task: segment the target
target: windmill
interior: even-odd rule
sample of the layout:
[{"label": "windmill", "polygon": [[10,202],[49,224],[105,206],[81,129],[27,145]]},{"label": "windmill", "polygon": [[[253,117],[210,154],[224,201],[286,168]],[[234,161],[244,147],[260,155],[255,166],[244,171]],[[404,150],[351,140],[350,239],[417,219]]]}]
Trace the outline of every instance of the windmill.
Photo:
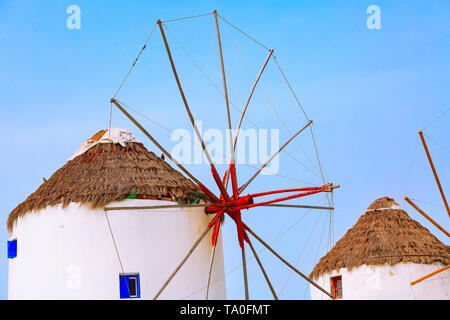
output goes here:
[{"label": "windmill", "polygon": [[[263,73],[270,59],[274,59],[281,71],[283,78],[297,101],[298,100],[276,59],[273,49],[268,49],[229,22],[215,11],[214,12],[191,17],[163,21],[158,20],[152,32],[158,27],[162,37],[169,62],[184,106],[196,136],[208,161],[213,179],[221,194],[217,195],[198,179],[170,154],[126,109],[125,104],[115,98],[117,94],[147,45],[147,40],[115,95],[111,100],[111,104],[115,106],[145,134],[160,150],[167,157],[207,195],[212,202],[205,207],[205,213],[215,216],[210,223],[167,279],[153,298],[157,299],[180,269],[189,258],[200,242],[205,238],[209,231],[213,228],[212,241],[213,246],[209,271],[210,275],[214,258],[215,246],[223,219],[226,215],[235,222],[238,242],[241,249],[243,267],[245,298],[249,300],[246,260],[246,245],[250,248],[255,257],[274,298],[278,299],[277,295],[264,267],[256,252],[249,235],[259,242],[288,267],[311,284],[329,296],[330,294],[282,257],[249,226],[243,221],[242,210],[265,206],[275,206],[279,208],[294,206],[282,204],[288,200],[296,199],[319,193],[332,193],[334,189],[340,187],[331,183],[325,183],[320,186],[263,191],[258,193],[244,195],[244,191],[261,172],[282,150],[313,123],[309,120],[285,142],[281,146],[246,182],[239,185],[235,161],[236,144],[238,140],[240,129],[254,92]],[[235,132],[234,138],[230,135],[230,157],[228,168],[222,177],[219,174],[197,126],[182,84],[178,74],[175,62],[166,36],[167,24],[176,21],[196,18],[204,15],[213,15],[215,24],[220,60],[223,90],[227,115],[227,121],[229,132]],[[230,115],[230,107],[219,23],[219,19],[224,22],[231,25],[252,40],[260,44],[267,52],[267,56],[254,82],[242,111],[237,127],[233,128]],[[276,195],[278,198],[257,202],[257,198]],[[210,277],[208,277],[206,295],[207,300],[210,281]],[[299,205],[295,207],[305,207],[314,208],[314,206],[305,206]],[[231,191],[227,189],[231,183]]]}]

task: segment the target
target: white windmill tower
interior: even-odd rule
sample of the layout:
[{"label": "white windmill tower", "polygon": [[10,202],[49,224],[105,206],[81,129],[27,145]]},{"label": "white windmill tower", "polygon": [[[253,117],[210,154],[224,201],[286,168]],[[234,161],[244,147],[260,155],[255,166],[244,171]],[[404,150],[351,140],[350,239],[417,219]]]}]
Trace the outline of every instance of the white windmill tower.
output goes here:
[{"label": "white windmill tower", "polygon": [[[413,287],[410,283],[417,278],[435,271],[450,263],[450,247],[440,241],[418,222],[414,220],[391,198],[384,197],[373,202],[355,224],[316,265],[310,276],[322,286],[330,289],[334,299],[393,299],[397,300],[414,299],[450,299],[450,289],[449,270],[445,271]],[[311,286],[311,298],[320,300],[330,298]]]},{"label": "white windmill tower", "polygon": [[[67,163],[58,170],[22,203],[11,212],[8,221],[8,228],[10,235],[10,249],[8,299],[105,299],[136,298],[151,299],[179,260],[211,220],[211,216],[205,215],[202,203],[205,196],[194,184],[153,153],[149,151],[126,130],[114,129],[99,132],[84,143]],[[205,282],[210,260],[211,242],[203,241],[177,276],[183,281],[173,280],[160,297],[164,299],[175,299],[190,294],[197,285]],[[210,299],[225,299],[225,281],[214,281],[223,277],[224,270],[221,240],[219,236],[212,277],[214,283],[209,290]],[[193,299],[204,298],[204,292],[199,292]],[[181,206],[186,203],[191,203],[189,209]],[[173,202],[175,197],[179,204]]]}]

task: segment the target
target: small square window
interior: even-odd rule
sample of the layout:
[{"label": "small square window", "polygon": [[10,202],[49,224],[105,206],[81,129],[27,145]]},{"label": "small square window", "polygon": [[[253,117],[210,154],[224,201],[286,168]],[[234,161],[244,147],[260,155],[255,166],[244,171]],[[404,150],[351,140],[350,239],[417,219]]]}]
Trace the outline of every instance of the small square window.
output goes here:
[{"label": "small square window", "polygon": [[120,298],[122,299],[133,298],[140,298],[140,278],[138,273],[134,274],[123,274],[119,275],[120,289]]},{"label": "small square window", "polygon": [[7,245],[7,249],[8,259],[12,259],[17,257],[17,239],[8,241]]},{"label": "small square window", "polygon": [[331,286],[331,293],[333,297],[333,299],[340,299],[343,297],[343,293],[342,276],[336,276],[330,278]]}]

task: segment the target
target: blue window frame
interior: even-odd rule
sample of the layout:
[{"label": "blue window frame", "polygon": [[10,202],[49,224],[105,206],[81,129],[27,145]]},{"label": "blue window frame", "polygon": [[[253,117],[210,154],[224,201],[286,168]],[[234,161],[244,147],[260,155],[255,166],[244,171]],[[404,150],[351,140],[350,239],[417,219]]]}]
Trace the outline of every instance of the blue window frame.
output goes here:
[{"label": "blue window frame", "polygon": [[17,240],[9,240],[7,244],[7,249],[8,259],[12,259],[17,257]]},{"label": "blue window frame", "polygon": [[134,274],[120,274],[119,276],[120,288],[120,298],[123,299],[136,298],[140,298],[141,294],[140,293],[140,277],[138,273]]}]

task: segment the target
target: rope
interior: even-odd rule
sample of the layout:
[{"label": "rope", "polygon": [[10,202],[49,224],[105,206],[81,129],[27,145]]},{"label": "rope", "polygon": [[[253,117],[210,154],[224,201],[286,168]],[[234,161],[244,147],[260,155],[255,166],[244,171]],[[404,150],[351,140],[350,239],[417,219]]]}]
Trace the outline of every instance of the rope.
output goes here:
[{"label": "rope", "polygon": [[119,92],[123,85],[127,79],[129,75],[135,66],[140,57],[142,53],[146,48],[149,41],[157,25],[158,24],[155,24],[152,30],[140,51],[137,57],[133,63],[131,67],[126,75],[123,80],[121,84],[114,95],[113,98],[115,98]]},{"label": "rope", "polygon": [[[200,146],[199,142],[194,141],[183,136],[175,133],[172,129],[168,128],[154,120],[139,112],[131,107],[127,105],[123,102],[119,100],[116,100],[120,103],[126,108],[134,112],[145,119],[153,123],[163,129],[171,133],[176,135],[184,140],[196,145]],[[286,176],[276,173],[273,174],[284,179],[296,182],[314,186],[318,186],[319,185],[313,183]],[[252,165],[245,163],[241,164],[245,166],[256,170],[259,170],[259,168]],[[224,160],[229,161],[230,159],[229,157],[219,152],[216,153],[224,159]]]},{"label": "rope", "polygon": [[[311,135],[313,140],[314,148],[319,166],[323,184],[325,184],[324,171],[322,168],[322,166],[318,148],[317,145],[314,132],[312,127],[315,125],[313,123],[311,127],[310,126]],[[328,193],[326,193],[326,195],[328,202],[328,204],[331,208],[330,198],[329,200]],[[327,180],[329,181],[329,179],[327,176]]]},{"label": "rope", "polygon": [[[223,96],[225,95],[217,85],[207,74],[193,58],[181,44],[172,32],[171,32],[166,25],[163,25],[167,31],[169,35],[173,38],[176,43],[188,58],[194,65],[205,77],[212,86],[215,87],[218,92]],[[300,164],[306,169],[313,173],[315,175],[320,178],[320,176],[302,163],[288,152],[284,149],[282,152],[286,153],[292,159]],[[243,117],[249,122],[257,129],[268,139],[273,147],[272,141],[268,135],[263,131],[261,131],[259,127],[252,121],[246,116]],[[242,111],[237,108],[231,101],[229,101],[233,108],[237,110],[238,112],[242,114]],[[309,159],[307,155],[301,147],[299,146],[306,156]],[[317,185],[310,183],[308,184]],[[298,143],[297,141],[294,142]],[[311,160],[310,161],[312,164]]]},{"label": "rope", "polygon": [[[142,53],[146,48],[149,41],[157,25],[158,24],[155,24],[147,39],[144,44],[135,60],[127,73],[121,83],[114,95],[113,98],[115,98],[123,86],[131,72],[135,66],[140,57]],[[111,138],[111,134],[112,114],[113,110],[112,105],[112,103],[110,103],[110,107],[109,126],[109,139]]]},{"label": "rope", "polygon": [[224,18],[222,16],[218,15],[219,18],[228,24],[241,33],[251,40],[253,41],[268,51],[270,51],[270,49],[269,49],[258,41],[254,39],[254,38],[250,36],[246,33],[231,23]]},{"label": "rope", "polygon": [[424,127],[423,127],[422,131],[423,131],[430,126],[435,122],[445,115],[450,109],[450,107],[449,107],[437,117],[434,119]]},{"label": "rope", "polygon": [[177,22],[178,21],[191,19],[196,18],[213,14],[212,12],[208,13],[200,14],[197,15],[185,17],[173,19],[161,21],[163,23]]},{"label": "rope", "polygon": [[[107,222],[112,239],[116,253],[120,265],[121,271],[122,269],[122,274],[126,274],[125,273],[118,249],[113,233],[108,216],[106,211],[104,211]],[[128,281],[124,281],[126,282],[128,292],[130,292],[129,287]]]},{"label": "rope", "polygon": [[442,148],[444,150],[450,153],[450,150],[447,148],[443,146],[433,139],[428,135],[424,133],[424,134],[427,138],[438,146]]},{"label": "rope", "polygon": [[304,109],[296,95],[291,85],[287,79],[275,55],[273,55],[274,59],[279,70],[284,80],[290,91],[294,97],[297,103],[298,104],[307,120],[309,121],[309,119]]},{"label": "rope", "polygon": [[[260,90],[270,107],[284,127],[288,132],[291,136],[293,135],[286,123],[282,118],[277,110],[265,92],[259,84],[258,89]],[[229,37],[235,49],[240,57],[246,68],[250,76],[254,78],[254,75],[246,60],[243,55],[238,46],[229,32],[225,29],[224,29]],[[297,140],[293,140],[300,149],[311,164],[314,168],[315,166],[311,160],[306,153]],[[306,169],[315,175],[320,178],[318,174],[306,166],[294,157],[293,159]]]},{"label": "rope", "polygon": [[[314,258],[313,269],[316,264],[318,255],[321,245],[324,233],[327,220],[325,217],[324,221],[324,225],[323,227],[321,236],[320,241],[318,247],[316,251],[315,260]],[[306,286],[306,287],[303,299],[304,299],[305,301],[306,297],[308,286]]]},{"label": "rope", "polygon": [[443,208],[445,208],[444,206],[434,203],[422,201],[417,199],[411,198],[410,199],[415,201],[418,202],[425,204],[431,205]]},{"label": "rope", "polygon": [[[294,266],[297,268],[298,268],[300,261],[306,249],[306,248],[310,241],[312,237],[312,235],[316,227],[320,217],[320,215],[318,215],[315,222],[313,227],[303,248],[299,256],[298,257]],[[280,289],[278,294],[280,297],[286,287],[292,276],[294,272],[295,271],[291,270],[289,275],[281,289]]]}]

